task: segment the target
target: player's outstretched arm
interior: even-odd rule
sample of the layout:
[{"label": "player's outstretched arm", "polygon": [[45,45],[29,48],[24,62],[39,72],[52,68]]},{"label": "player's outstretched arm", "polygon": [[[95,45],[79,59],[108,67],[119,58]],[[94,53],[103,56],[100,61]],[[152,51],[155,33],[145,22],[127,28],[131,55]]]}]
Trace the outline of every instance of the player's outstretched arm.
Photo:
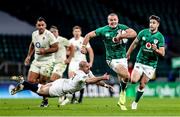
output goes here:
[{"label": "player's outstretched arm", "polygon": [[103,87],[108,88],[112,91],[114,91],[114,90],[113,86],[110,85],[105,83],[104,81],[100,81],[96,83],[98,85]]},{"label": "player's outstretched arm", "polygon": [[106,72],[103,76],[97,77],[87,78],[85,81],[86,83],[91,84],[95,84],[100,81],[105,80],[109,80],[109,74],[108,76]]}]

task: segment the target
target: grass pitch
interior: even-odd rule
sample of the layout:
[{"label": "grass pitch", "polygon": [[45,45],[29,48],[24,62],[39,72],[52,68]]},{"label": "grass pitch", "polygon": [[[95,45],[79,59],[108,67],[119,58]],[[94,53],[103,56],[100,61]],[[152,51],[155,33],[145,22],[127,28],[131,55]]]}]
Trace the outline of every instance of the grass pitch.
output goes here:
[{"label": "grass pitch", "polygon": [[127,105],[126,103],[128,110],[126,111],[122,111],[117,105],[117,98],[84,98],[83,103],[81,104],[69,104],[64,106],[58,107],[57,104],[57,98],[49,99],[49,102],[50,106],[46,108],[40,108],[39,105],[41,101],[41,99],[0,99],[0,116],[180,116],[180,99],[178,98],[155,98],[143,97],[145,98],[141,99],[138,105],[138,110],[131,110],[130,108],[131,102],[132,102],[134,98],[128,98],[127,101]]}]

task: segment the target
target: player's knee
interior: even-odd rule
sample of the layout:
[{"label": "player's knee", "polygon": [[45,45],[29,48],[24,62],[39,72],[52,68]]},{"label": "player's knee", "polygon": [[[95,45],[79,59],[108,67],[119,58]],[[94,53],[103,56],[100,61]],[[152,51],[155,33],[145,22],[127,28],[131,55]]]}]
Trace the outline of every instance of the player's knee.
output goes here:
[{"label": "player's knee", "polygon": [[145,84],[140,84],[139,89],[142,90],[145,88]]},{"label": "player's knee", "polygon": [[43,76],[43,77],[40,78],[39,81],[40,84],[46,84],[47,83],[47,79],[49,78]]},{"label": "player's knee", "polygon": [[131,79],[131,83],[133,84],[137,83],[137,80],[133,79]]},{"label": "player's knee", "polygon": [[132,77],[131,75],[131,83],[137,83],[139,79],[135,77]]}]

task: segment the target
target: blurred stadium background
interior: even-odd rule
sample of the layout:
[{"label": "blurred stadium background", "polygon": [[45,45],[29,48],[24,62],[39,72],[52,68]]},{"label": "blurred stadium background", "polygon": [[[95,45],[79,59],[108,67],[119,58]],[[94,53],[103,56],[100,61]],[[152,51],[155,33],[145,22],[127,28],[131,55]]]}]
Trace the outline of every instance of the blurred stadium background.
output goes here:
[{"label": "blurred stadium background", "polygon": [[[162,32],[165,37],[166,45],[166,55],[164,58],[160,58],[159,63],[155,77],[153,81],[147,86],[145,96],[168,96],[172,97],[176,96],[180,96],[180,70],[179,72],[180,64],[180,16],[180,11],[178,1],[174,0],[102,0],[1,0],[0,3],[0,91],[0,98],[13,98],[8,92],[10,88],[14,86],[9,80],[9,76],[14,75],[18,75],[22,74],[26,77],[29,67],[24,67],[23,63],[28,51],[28,49],[31,39],[31,34],[34,29],[35,31],[35,26],[36,19],[40,16],[44,17],[47,20],[48,30],[50,25],[57,25],[60,30],[60,35],[65,37],[69,39],[72,37],[72,27],[79,24],[82,28],[83,33],[83,37],[86,33],[99,27],[107,24],[106,18],[109,13],[114,12],[118,14],[120,19],[120,23],[125,24],[134,29],[138,32],[144,28],[148,26],[148,17],[153,14],[160,16],[161,19],[160,32]],[[115,84],[117,83],[117,79],[114,72],[109,69],[105,61],[105,55],[103,42],[97,39],[95,40],[91,40],[91,44],[93,48],[95,54],[95,58],[92,70],[96,75],[100,75],[108,71],[112,74],[112,80],[110,80],[110,83]],[[89,90],[93,91],[92,95],[87,93],[87,96],[110,96],[110,93],[108,91],[107,95],[103,92],[101,95],[99,92],[99,88],[92,86]],[[127,96],[134,96],[135,92],[136,85],[132,85],[128,91]],[[135,51],[132,56],[130,61],[134,64],[135,58],[137,53]],[[26,93],[15,97],[29,97],[30,95]],[[116,96],[119,94],[117,92],[116,94],[112,94],[112,96]],[[129,45],[131,42],[129,40]],[[117,86],[118,90],[118,85],[114,85]],[[66,76],[66,72],[64,75]]]}]

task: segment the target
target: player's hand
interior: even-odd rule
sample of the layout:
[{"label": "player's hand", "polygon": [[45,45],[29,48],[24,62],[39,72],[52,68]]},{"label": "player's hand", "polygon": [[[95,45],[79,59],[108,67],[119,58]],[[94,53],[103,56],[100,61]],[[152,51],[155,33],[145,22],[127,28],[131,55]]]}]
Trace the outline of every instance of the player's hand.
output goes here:
[{"label": "player's hand", "polygon": [[107,85],[110,87],[108,87],[113,93],[114,91],[114,87],[110,85]]},{"label": "player's hand", "polygon": [[88,53],[87,52],[86,48],[84,47],[81,48],[81,53],[84,54]]},{"label": "player's hand", "polygon": [[150,45],[152,46],[152,48],[154,51],[157,50],[157,45],[155,44]]},{"label": "player's hand", "polygon": [[27,56],[24,62],[25,67],[26,66],[30,64],[30,61],[31,57],[29,56]]},{"label": "player's hand", "polygon": [[113,92],[114,92],[114,87],[110,85],[106,84],[103,86],[109,89]]},{"label": "player's hand", "polygon": [[46,53],[46,52],[45,48],[40,48],[38,52],[36,53],[39,55],[45,55]]},{"label": "player's hand", "polygon": [[106,72],[103,76],[103,80],[109,80],[110,74],[109,76]]}]

